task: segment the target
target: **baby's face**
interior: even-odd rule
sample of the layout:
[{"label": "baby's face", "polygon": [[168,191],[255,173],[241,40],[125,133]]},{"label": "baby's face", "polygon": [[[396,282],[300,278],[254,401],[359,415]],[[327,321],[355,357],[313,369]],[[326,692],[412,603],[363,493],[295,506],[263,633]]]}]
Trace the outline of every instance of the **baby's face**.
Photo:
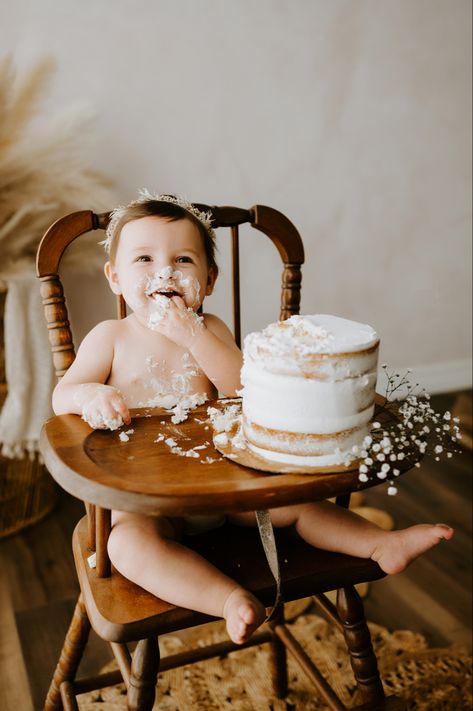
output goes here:
[{"label": "baby's face", "polygon": [[209,269],[202,239],[198,229],[191,221],[186,219],[171,221],[158,217],[149,216],[127,223],[121,232],[114,265],[107,263],[105,272],[114,293],[121,294],[130,308],[147,322],[157,303],[164,298],[181,297],[186,305],[196,312],[206,296],[211,293],[215,279],[213,272]]}]

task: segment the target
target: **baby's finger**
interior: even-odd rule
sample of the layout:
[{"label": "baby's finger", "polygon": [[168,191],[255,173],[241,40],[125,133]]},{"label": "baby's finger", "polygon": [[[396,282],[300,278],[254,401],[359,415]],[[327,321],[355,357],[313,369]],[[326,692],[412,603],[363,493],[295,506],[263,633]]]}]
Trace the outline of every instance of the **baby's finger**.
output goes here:
[{"label": "baby's finger", "polygon": [[110,403],[106,403],[108,404],[102,408],[100,413],[103,419],[106,429],[114,430],[119,428],[123,423],[123,418]]},{"label": "baby's finger", "polygon": [[84,410],[82,415],[82,419],[93,429],[105,429],[106,426],[101,415],[97,412],[92,412]]},{"label": "baby's finger", "polygon": [[116,413],[118,413],[122,418],[125,424],[129,424],[131,421],[129,410],[127,406],[121,397],[118,397],[113,400],[113,405],[115,409]]},{"label": "baby's finger", "polygon": [[100,406],[100,413],[104,420],[105,421],[114,419],[116,417],[117,413],[116,409],[114,405],[114,398],[110,398],[102,402]]},{"label": "baby's finger", "polygon": [[184,299],[180,296],[175,295],[177,296],[172,296],[171,301],[171,303],[175,305],[179,310],[186,310],[186,305]]}]

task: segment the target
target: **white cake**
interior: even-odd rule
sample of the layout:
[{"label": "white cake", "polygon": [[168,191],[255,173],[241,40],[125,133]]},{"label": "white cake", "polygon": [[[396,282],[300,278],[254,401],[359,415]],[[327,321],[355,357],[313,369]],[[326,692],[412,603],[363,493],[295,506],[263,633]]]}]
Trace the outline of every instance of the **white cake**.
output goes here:
[{"label": "white cake", "polygon": [[373,415],[379,341],[376,333],[370,326],[329,315],[292,316],[288,320],[271,324],[262,331],[249,334],[244,341],[244,364],[242,370],[242,398],[243,430],[248,446],[252,451],[268,460],[311,467],[341,465],[354,458],[366,435]]}]

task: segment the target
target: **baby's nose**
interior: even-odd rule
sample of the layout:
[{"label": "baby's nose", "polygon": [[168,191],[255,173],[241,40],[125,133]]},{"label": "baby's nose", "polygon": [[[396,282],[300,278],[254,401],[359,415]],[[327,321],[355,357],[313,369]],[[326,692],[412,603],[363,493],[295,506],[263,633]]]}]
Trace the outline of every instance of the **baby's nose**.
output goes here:
[{"label": "baby's nose", "polygon": [[164,267],[159,271],[155,273],[155,277],[157,278],[164,279],[172,279],[175,275],[174,269],[170,266],[169,265]]}]

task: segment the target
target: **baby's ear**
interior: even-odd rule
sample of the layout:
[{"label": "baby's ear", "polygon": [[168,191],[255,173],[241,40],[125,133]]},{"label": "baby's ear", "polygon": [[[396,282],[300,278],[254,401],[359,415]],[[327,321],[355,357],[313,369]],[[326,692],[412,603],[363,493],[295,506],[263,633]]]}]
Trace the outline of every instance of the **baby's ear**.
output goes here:
[{"label": "baby's ear", "polygon": [[110,287],[113,293],[117,295],[121,295],[122,291],[119,283],[118,276],[113,266],[110,261],[107,261],[104,266],[104,272],[107,279]]},{"label": "baby's ear", "polygon": [[214,267],[210,267],[208,273],[206,289],[205,296],[209,296],[212,294],[214,287],[218,274],[218,270]]}]

